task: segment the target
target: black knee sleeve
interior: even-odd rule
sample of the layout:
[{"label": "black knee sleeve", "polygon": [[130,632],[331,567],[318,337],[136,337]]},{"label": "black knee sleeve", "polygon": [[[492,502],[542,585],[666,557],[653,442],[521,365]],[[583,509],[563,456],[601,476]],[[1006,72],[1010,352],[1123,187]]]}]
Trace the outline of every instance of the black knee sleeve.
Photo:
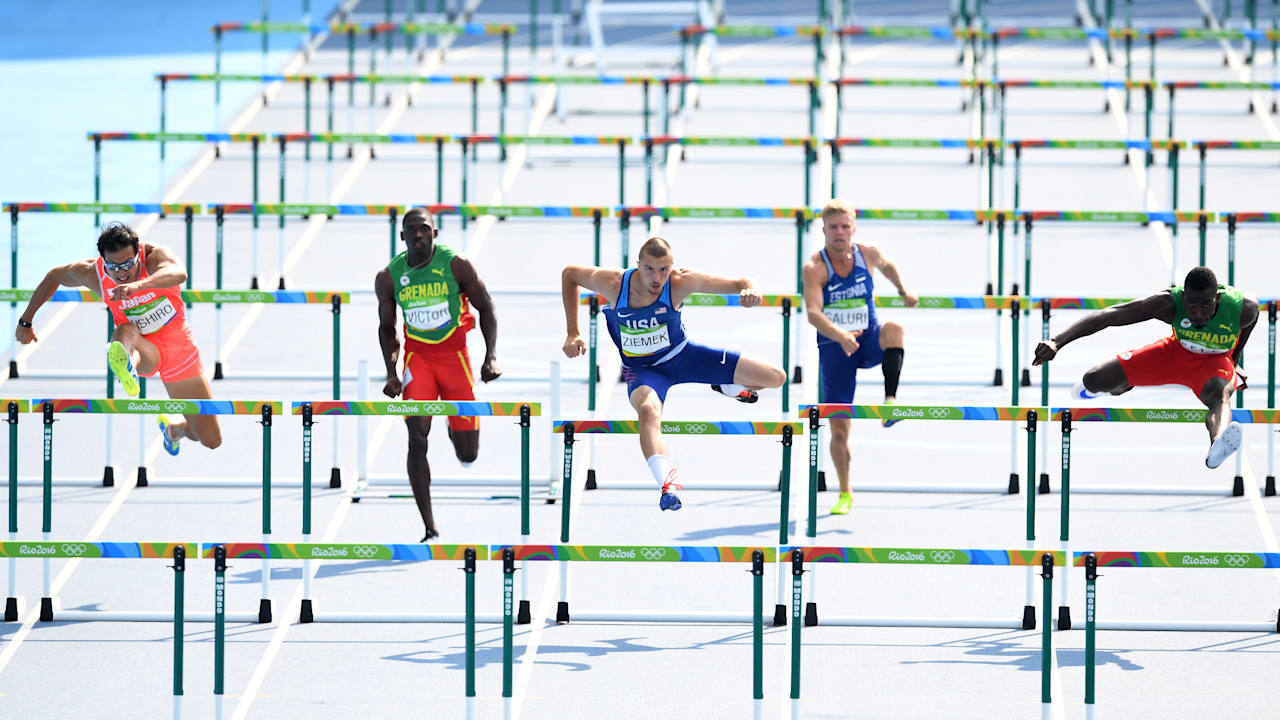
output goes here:
[{"label": "black knee sleeve", "polygon": [[903,348],[888,348],[883,351],[882,368],[884,379],[885,393],[887,397],[896,397],[902,365],[903,365],[905,352]]}]

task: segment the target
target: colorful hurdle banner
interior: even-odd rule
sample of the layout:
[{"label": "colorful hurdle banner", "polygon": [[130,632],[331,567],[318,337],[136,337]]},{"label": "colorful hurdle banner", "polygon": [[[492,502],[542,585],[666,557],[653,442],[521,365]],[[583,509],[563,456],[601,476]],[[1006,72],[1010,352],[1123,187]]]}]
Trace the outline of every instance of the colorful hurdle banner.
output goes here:
[{"label": "colorful hurdle banner", "polygon": [[[520,429],[520,534],[523,542],[527,542],[531,532],[530,509],[530,437],[531,417],[541,415],[541,403],[518,401],[336,401],[292,402],[291,413],[302,418],[302,483],[303,501],[302,532],[304,541],[309,541],[311,532],[312,427],[316,416],[352,416],[449,417],[456,416],[479,417],[517,417]],[[312,606],[309,562],[304,562],[304,589],[301,622],[311,622],[315,617]],[[527,580],[523,580],[519,614],[521,623],[528,623],[529,607]],[[365,455],[363,433],[359,442],[359,455]],[[342,617],[354,617],[348,613]]]},{"label": "colorful hurdle banner", "polygon": [[[1049,413],[1046,407],[1025,407],[882,405],[823,404],[801,405],[799,415],[808,419],[809,435],[809,480],[807,537],[814,541],[817,535],[817,494],[819,487],[819,468],[822,462],[820,447],[821,419],[854,419],[1006,422],[1010,422],[1010,472],[1007,485],[997,488],[986,486],[969,487],[941,484],[886,485],[850,487],[865,492],[921,492],[978,493],[995,492],[1014,495],[1021,491],[1017,466],[1018,454],[1016,436],[1018,422],[1026,422],[1026,509],[1025,538],[1029,548],[1034,548],[1036,540],[1036,493],[1033,484],[1036,473],[1036,439],[1038,422],[1048,419]],[[1024,611],[1024,628],[1034,628],[1033,583],[1028,573]],[[1016,400],[1019,382],[1011,382]],[[811,574],[811,592],[814,578]]]},{"label": "colorful hurdle banner", "polygon": [[898,565],[1026,566],[1028,582],[1028,604],[1020,620],[997,618],[829,617],[819,622],[812,582],[816,567],[810,567],[810,600],[805,606],[803,622],[804,626],[827,625],[863,626],[988,628],[1018,630],[1036,629],[1035,610],[1030,593],[1033,575],[1038,567],[1042,578],[1041,665],[1041,703],[1047,709],[1051,701],[1052,603],[1053,567],[1066,565],[1066,555],[1061,552],[1034,549],[1022,550],[976,550],[945,548],[868,548],[793,546],[779,548],[779,558],[790,560],[792,570],[790,696],[794,704],[801,698],[801,611],[803,592],[804,563],[870,563]]},{"label": "colorful hurdle banner", "polygon": [[[782,413],[790,412],[790,399],[791,315],[793,311],[798,315],[804,311],[800,295],[774,294],[762,295],[760,308],[780,308],[782,317],[782,350],[781,367],[788,376],[781,389]],[[589,292],[580,293],[579,304],[589,306],[588,357],[588,410],[594,412],[596,406],[597,366],[599,328],[599,313],[610,306],[606,298]],[[739,307],[739,295],[695,293],[686,298],[682,307]]]},{"label": "colorful hurdle banner", "polygon": [[[167,127],[167,90],[170,82],[211,82],[215,84],[215,110],[214,127],[220,127],[220,86],[222,82],[250,82],[264,84],[279,82],[304,84],[304,132],[311,133],[312,85],[324,85],[326,92],[326,126],[328,134],[334,134],[335,103],[334,98],[335,84],[342,83],[348,87],[348,122],[355,107],[354,94],[355,84],[369,85],[370,91],[370,110],[374,105],[374,96],[378,85],[402,85],[425,84],[434,85],[465,84],[470,86],[471,134],[478,134],[478,85],[487,79],[482,76],[456,75],[433,75],[425,76],[397,74],[356,74],[352,68],[348,73],[319,75],[312,74],[180,73],[161,73],[154,75],[160,86],[160,132],[165,134]],[[332,144],[329,143],[327,159],[332,160]],[[310,144],[306,144],[306,158],[310,158]],[[353,157],[352,149],[348,148],[347,158]],[[164,158],[164,142],[161,146],[161,158]]]},{"label": "colorful hurdle banner", "polygon": [[[143,399],[97,399],[79,398],[41,399],[31,400],[30,409],[32,413],[41,413],[43,426],[43,511],[42,534],[47,541],[52,530],[53,429],[56,414],[139,415],[140,425],[146,415],[169,414],[200,415],[257,415],[262,426],[262,533],[265,542],[271,537],[271,452],[272,448],[271,433],[273,418],[283,413],[283,405],[280,401],[240,400]],[[270,569],[264,559],[262,578],[262,595],[257,616],[259,622],[271,622],[271,604],[269,591]],[[47,562],[44,574],[44,597],[50,597]],[[140,466],[138,486],[147,485],[145,469]],[[11,465],[15,450],[11,447]],[[140,436],[140,447],[145,441]]]},{"label": "colorful hurdle banner", "polygon": [[[660,425],[662,435],[731,436],[781,436],[782,454],[780,474],[777,487],[780,492],[779,521],[779,537],[782,544],[788,543],[791,470],[791,451],[794,435],[804,433],[803,425],[798,422],[699,421],[663,420]],[[573,481],[573,468],[574,444],[578,433],[590,434],[634,435],[639,433],[639,420],[575,420],[553,419],[551,432],[563,435],[563,473],[561,499],[561,522],[560,543],[570,542],[570,522]],[[561,592],[556,621],[567,621],[569,604],[569,578],[567,565],[561,565]],[[741,489],[760,490],[762,485],[735,485],[718,483],[701,489]],[[630,485],[623,483],[612,483],[608,486],[619,489],[651,489],[653,485]],[[585,490],[597,489],[594,468],[588,471]],[[779,582],[779,605],[781,606],[784,588]],[[689,486],[696,491],[699,486]]]}]

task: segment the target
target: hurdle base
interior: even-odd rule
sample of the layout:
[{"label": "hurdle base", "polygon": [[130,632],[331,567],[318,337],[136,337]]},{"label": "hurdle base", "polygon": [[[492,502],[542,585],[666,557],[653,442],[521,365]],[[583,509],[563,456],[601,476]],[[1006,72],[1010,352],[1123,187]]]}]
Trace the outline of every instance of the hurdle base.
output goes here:
[{"label": "hurdle base", "polygon": [[993,377],[992,386],[1003,386],[1003,368],[996,368]]},{"label": "hurdle base", "polygon": [[818,491],[827,491],[828,489],[826,479],[825,471],[818,471]]},{"label": "hurdle base", "polygon": [[220,380],[224,378],[222,362],[216,360],[213,378],[215,380]]},{"label": "hurdle base", "polygon": [[1035,607],[1031,605],[1026,605],[1024,608],[1022,619],[1022,630],[1034,630],[1036,627],[1036,618]]},{"label": "hurdle base", "polygon": [[786,607],[782,604],[775,604],[775,611],[772,625],[775,627],[785,627],[787,624],[787,619],[788,615]]},{"label": "hurdle base", "polygon": [[567,601],[558,601],[556,613],[556,623],[568,623],[570,620],[569,610]]},{"label": "hurdle base", "polygon": [[1022,387],[1031,387],[1031,380],[1029,370],[1028,368],[1023,368],[1020,383]]},{"label": "hurdle base", "polygon": [[4,622],[14,622],[18,620],[19,615],[18,602],[18,598],[13,597],[6,598],[4,614]]},{"label": "hurdle base", "polygon": [[271,600],[268,598],[261,598],[258,613],[258,623],[270,623],[272,619]]},{"label": "hurdle base", "polygon": [[314,616],[312,600],[308,598],[304,598],[301,603],[299,619],[299,623],[310,623],[314,622]]},{"label": "hurdle base", "polygon": [[1069,606],[1059,606],[1058,612],[1057,625],[1057,630],[1069,630],[1072,628],[1072,624]]},{"label": "hurdle base", "polygon": [[255,275],[251,277],[250,289],[255,290],[259,289],[259,278]]},{"label": "hurdle base", "polygon": [[1272,474],[1265,477],[1265,483],[1263,492],[1264,496],[1276,496],[1276,478]]},{"label": "hurdle base", "polygon": [[341,472],[340,468],[334,467],[331,471],[329,483],[329,488],[334,489],[341,488]]},{"label": "hurdle base", "polygon": [[796,365],[793,370],[791,380],[792,384],[802,384],[803,380],[802,366]]},{"label": "hurdle base", "polygon": [[598,488],[596,477],[596,472],[594,468],[588,468],[585,486],[585,490],[594,490]]},{"label": "hurdle base", "polygon": [[54,620],[53,603],[52,598],[48,597],[42,597],[41,600],[39,615],[39,620],[42,622],[50,622]]},{"label": "hurdle base", "polygon": [[11,379],[19,377],[18,367],[16,360],[10,360],[9,365],[9,373],[8,377]]},{"label": "hurdle base", "polygon": [[1051,490],[1048,473],[1041,473],[1039,479],[1038,494],[1050,494]]},{"label": "hurdle base", "polygon": [[809,627],[818,626],[818,616],[816,602],[808,602],[806,605],[804,617],[804,626]]},{"label": "hurdle base", "polygon": [[526,625],[531,623],[531,612],[530,601],[526,599],[527,600],[520,600],[519,603],[516,620],[517,624]]},{"label": "hurdle base", "polygon": [[1010,473],[1007,489],[1007,494],[1012,495],[1017,495],[1020,491],[1020,479],[1018,473]]},{"label": "hurdle base", "polygon": [[111,466],[105,466],[102,481],[102,487],[113,487],[115,483],[114,476],[114,468]]},{"label": "hurdle base", "polygon": [[146,466],[139,466],[137,471],[135,487],[147,487],[149,483]]},{"label": "hurdle base", "polygon": [[1238,475],[1233,478],[1232,496],[1239,497],[1244,495],[1243,478]]},{"label": "hurdle base", "polygon": [[279,280],[277,289],[282,290],[286,289],[285,278],[282,276]]}]

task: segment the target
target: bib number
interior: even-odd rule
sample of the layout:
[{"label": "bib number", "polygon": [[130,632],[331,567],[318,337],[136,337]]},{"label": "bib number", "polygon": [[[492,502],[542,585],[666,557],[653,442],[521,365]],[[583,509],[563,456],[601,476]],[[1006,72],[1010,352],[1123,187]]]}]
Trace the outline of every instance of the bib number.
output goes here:
[{"label": "bib number", "polygon": [[127,317],[138,329],[141,334],[146,335],[151,334],[159,330],[177,315],[177,310],[167,297],[161,297],[158,302],[151,307],[136,315],[126,313]]},{"label": "bib number", "polygon": [[442,329],[448,325],[452,318],[447,299],[421,307],[406,309],[404,313],[405,322],[412,328],[425,331]]},{"label": "bib number", "polygon": [[668,325],[664,324],[656,328],[629,328],[625,326],[620,327],[621,351],[625,357],[642,357],[652,355],[671,347]]}]

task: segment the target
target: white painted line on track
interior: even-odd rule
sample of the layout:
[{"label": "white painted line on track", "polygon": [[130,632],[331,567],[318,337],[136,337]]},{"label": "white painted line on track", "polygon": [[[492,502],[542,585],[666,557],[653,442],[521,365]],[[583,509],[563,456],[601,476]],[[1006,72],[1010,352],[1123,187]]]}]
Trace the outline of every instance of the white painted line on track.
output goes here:
[{"label": "white painted line on track", "polygon": [[[1253,112],[1259,119],[1265,129],[1272,139],[1280,139],[1280,129],[1271,117],[1269,112],[1270,102],[1257,91],[1250,91],[1250,98]],[[1219,43],[1223,50],[1230,68],[1235,71],[1238,79],[1242,81],[1247,81],[1251,80],[1249,69],[1237,51],[1224,39],[1220,39]],[[1201,10],[1202,14],[1208,19],[1210,28],[1216,30],[1222,29],[1212,11],[1203,0],[1196,0],[1197,5]],[[1255,53],[1255,67],[1259,59]]]},{"label": "white painted line on track", "polygon": [[[1242,476],[1244,484],[1245,495],[1248,499],[1264,543],[1267,552],[1274,553],[1280,553],[1280,545],[1274,528],[1271,523],[1258,488],[1251,464],[1247,457],[1242,457]],[[1280,569],[1273,570],[1273,576],[1280,585]],[[1272,431],[1271,426],[1265,426],[1268,432]],[[1238,452],[1245,451],[1242,447]]]}]

